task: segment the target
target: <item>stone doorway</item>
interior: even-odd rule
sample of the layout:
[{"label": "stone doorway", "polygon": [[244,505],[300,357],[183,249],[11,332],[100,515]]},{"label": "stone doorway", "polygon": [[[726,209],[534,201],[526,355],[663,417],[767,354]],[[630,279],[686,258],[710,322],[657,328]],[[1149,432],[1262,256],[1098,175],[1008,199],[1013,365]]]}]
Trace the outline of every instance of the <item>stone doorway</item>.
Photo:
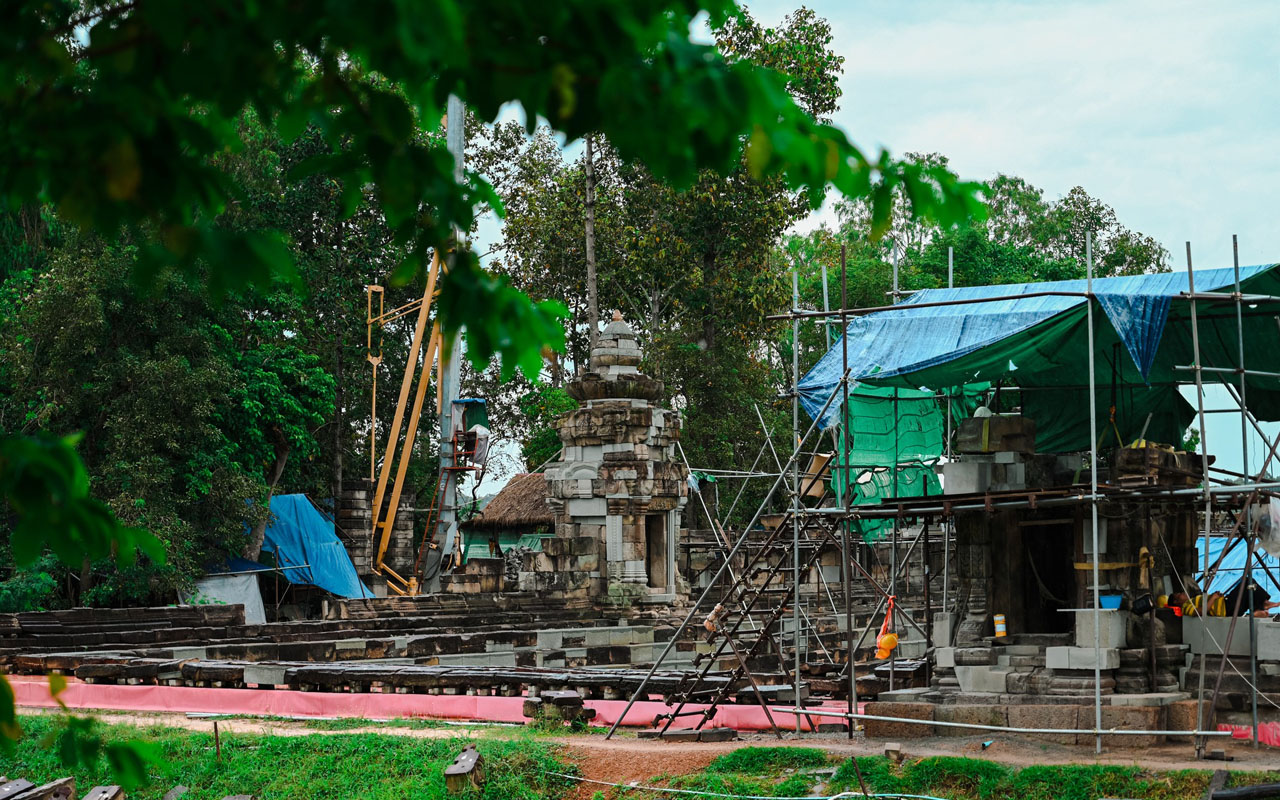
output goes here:
[{"label": "stone doorway", "polygon": [[666,514],[645,514],[645,558],[647,577],[647,585],[652,589],[665,589],[667,585],[667,535]]}]

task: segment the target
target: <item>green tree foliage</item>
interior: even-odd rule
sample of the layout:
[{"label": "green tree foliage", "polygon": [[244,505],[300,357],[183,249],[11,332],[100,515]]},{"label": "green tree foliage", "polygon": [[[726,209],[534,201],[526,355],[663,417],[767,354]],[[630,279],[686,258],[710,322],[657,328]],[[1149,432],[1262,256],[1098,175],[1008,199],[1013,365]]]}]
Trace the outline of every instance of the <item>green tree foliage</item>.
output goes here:
[{"label": "green tree foliage", "polygon": [[[882,231],[890,221],[889,197],[896,187],[906,186],[913,213],[952,221],[976,212],[976,187],[960,183],[950,173],[860,152],[841,131],[817,121],[786,92],[789,84],[801,97],[821,86],[799,69],[787,77],[740,56],[754,49],[765,63],[785,52],[783,36],[759,54],[761,37],[747,27],[729,57],[690,38],[691,23],[705,10],[718,30],[737,12],[733,2],[581,0],[538,9],[504,0],[326,7],[323,13],[299,13],[291,3],[224,0],[192,5],[66,0],[52,3],[7,5],[0,13],[0,129],[9,155],[0,165],[0,208],[21,214],[46,203],[74,227],[129,246],[131,276],[145,286],[172,267],[218,297],[249,284],[270,287],[272,275],[298,278],[297,256],[282,228],[228,225],[225,219],[253,201],[253,173],[219,168],[218,160],[245,147],[241,122],[250,110],[287,143],[314,129],[328,147],[292,166],[293,179],[323,175],[340,194],[343,218],[372,195],[396,251],[398,281],[420,274],[429,254],[449,245],[453,229],[469,230],[479,208],[502,209],[490,185],[473,172],[455,181],[454,164],[437,132],[447,95],[455,95],[484,119],[493,119],[504,103],[518,102],[531,122],[542,118],[571,138],[599,130],[626,161],[642,163],[657,179],[688,186],[703,168],[781,182],[816,202],[828,185],[849,196],[873,196],[873,230]],[[455,253],[437,306],[446,331],[466,327],[470,357],[478,367],[499,354],[504,375],[537,373],[544,349],[561,347],[558,301],[533,304],[502,279],[482,273],[473,254]]]},{"label": "green tree foliage", "polygon": [[[17,313],[0,323],[0,362],[9,381],[0,412],[6,430],[80,430],[85,491],[92,473],[95,502],[127,524],[152,531],[164,544],[165,564],[112,565],[110,539],[83,550],[53,548],[63,561],[79,567],[78,601],[96,604],[165,599],[213,560],[241,549],[245,521],[263,515],[244,506],[248,498],[264,499],[264,488],[282,449],[306,455],[316,451],[312,430],[331,414],[333,383],[314,356],[299,350],[278,324],[247,314],[244,303],[210,304],[205,293],[180,274],[164,277],[153,294],[138,295],[130,287],[132,246],[79,237],[51,253],[46,270],[29,278]],[[8,537],[18,565],[38,558],[43,540],[15,526]]]},{"label": "green tree foliage", "polygon": [[[420,272],[431,250],[448,244],[453,226],[469,230],[477,207],[498,205],[490,186],[474,172],[455,183],[453,161],[439,139],[416,137],[416,127],[435,128],[450,93],[458,95],[484,119],[494,119],[503,103],[519,102],[531,121],[542,117],[571,138],[599,130],[627,160],[642,162],[658,177],[687,186],[703,167],[727,173],[737,168],[744,148],[752,176],[781,176],[791,186],[820,191],[829,184],[855,197],[906,184],[919,212],[956,218],[972,211],[972,192],[946,173],[865,156],[836,128],[818,123],[790,98],[786,77],[748,62],[727,60],[713,47],[690,40],[690,24],[705,8],[718,28],[735,10],[734,3],[576,0],[546,8],[495,0],[325,8],[325,13],[300,13],[291,3],[223,0],[191,6],[89,1],[8,5],[0,18],[0,128],[11,154],[0,171],[0,196],[12,203],[51,200],[66,219],[108,235],[156,230],[139,254],[138,271],[148,277],[167,264],[199,270],[216,292],[291,269],[292,259],[278,232],[221,227],[216,218],[239,200],[245,186],[209,163],[221,151],[240,148],[237,118],[251,107],[290,140],[314,123],[333,149],[299,166],[297,174],[322,173],[341,181],[350,198],[372,184],[394,238],[406,246],[400,278]],[[460,260],[443,284],[442,319],[474,331],[472,357],[482,363],[498,352],[506,363],[526,367],[554,334],[553,309],[507,294],[504,282],[485,279],[473,258]]]},{"label": "green tree foliage", "polygon": [[[871,236],[873,210],[865,200],[844,200],[836,205],[838,224],[834,229],[823,226],[806,234],[788,236],[773,254],[786,268],[798,269],[802,309],[823,309],[821,267],[828,268],[829,306],[838,309],[841,247],[847,254],[849,307],[877,307],[892,303],[894,261],[897,267],[900,291],[947,287],[949,254],[954,264],[954,285],[966,286],[1076,279],[1086,277],[1086,235],[1093,233],[1094,276],[1103,277],[1169,271],[1169,253],[1153,238],[1122,226],[1113,208],[1076,186],[1058,200],[1046,199],[1043,191],[1021,178],[1001,173],[983,185],[988,208],[985,217],[950,226],[900,214],[908,200],[898,191],[891,193],[896,212],[890,230],[878,241]],[[808,369],[826,350],[826,336],[821,325],[801,325],[801,371]],[[933,168],[947,168],[948,162],[944,155],[908,153],[906,160]],[[790,358],[790,330],[777,334],[780,351]],[[831,327],[832,341],[840,334],[837,325]]]},{"label": "green tree foliage", "polygon": [[[785,270],[770,259],[772,248],[786,229],[812,207],[812,195],[777,176],[757,174],[746,151],[731,171],[700,170],[690,184],[672,182],[643,165],[628,161],[610,136],[600,143],[596,163],[596,254],[602,316],[616,308],[646,336],[646,370],[665,381],[669,402],[685,413],[684,447],[696,464],[749,465],[761,434],[755,405],[772,420],[777,399],[766,314],[786,306],[789,288]],[[586,363],[588,341],[584,255],[585,182],[583,158],[566,161],[552,130],[543,128],[528,137],[518,125],[500,125],[478,144],[476,161],[492,180],[506,208],[503,236],[492,263],[530,296],[563,299],[570,312],[565,360],[552,364],[550,379],[558,385]],[[830,25],[807,9],[799,9],[773,29],[740,12],[714,29],[718,44],[733,64],[765,66],[786,76],[786,87],[810,121],[824,119],[838,107],[841,58],[832,51]]]},{"label": "green tree foliage", "polygon": [[526,420],[529,431],[524,440],[520,454],[528,471],[536,470],[559,453],[562,446],[554,423],[560,416],[577,408],[578,404],[566,391],[560,388],[544,384],[534,387],[520,399],[520,407]]}]

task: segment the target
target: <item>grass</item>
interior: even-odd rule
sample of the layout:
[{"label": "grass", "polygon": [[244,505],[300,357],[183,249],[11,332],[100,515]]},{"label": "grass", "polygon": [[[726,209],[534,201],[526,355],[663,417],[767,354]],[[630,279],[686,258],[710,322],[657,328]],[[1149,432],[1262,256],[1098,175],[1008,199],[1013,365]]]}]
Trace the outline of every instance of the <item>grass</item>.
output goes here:
[{"label": "grass", "polygon": [[827,752],[816,748],[794,747],[743,747],[718,757],[710,763],[704,772],[673,778],[668,781],[670,787],[710,793],[775,797],[801,797],[810,795],[817,778],[799,772],[832,765]]},{"label": "grass", "polygon": [[829,763],[829,756],[825,751],[816,748],[794,747],[744,747],[718,757],[709,764],[706,771],[710,773],[735,773],[759,776],[776,774],[784,769],[801,769],[823,767]]},{"label": "grass", "polygon": [[[880,756],[857,759],[869,793],[896,793],[964,800],[1094,800],[1099,797],[1120,797],[1144,800],[1197,800],[1203,796],[1212,773],[1204,770],[1182,770],[1159,773],[1132,766],[1085,765],[1013,767],[989,761],[956,757],[936,757],[909,760],[900,765]],[[768,797],[802,797],[812,795],[817,787],[823,796],[860,789],[850,760],[842,760],[829,780],[814,771],[837,764],[824,751],[812,748],[745,747],[717,758],[701,773],[655,780],[649,784],[708,793]],[[1227,786],[1240,786],[1277,780],[1272,772],[1234,772]],[[663,794],[629,791],[620,794],[616,791],[604,792],[600,800],[659,800]]]},{"label": "grass", "polygon": [[[1120,797],[1144,800],[1185,800],[1202,797],[1212,774],[1207,770],[1181,770],[1157,773],[1134,766],[1085,765],[1012,767],[988,761],[956,757],[935,757],[906,761],[899,766],[883,757],[861,757],[857,762],[868,790],[874,793],[897,793],[939,796],[959,800],[983,800],[1012,797],[1021,800],[1093,800],[1099,797]],[[845,760],[837,771],[830,786],[832,793],[859,789],[852,763]],[[1261,772],[1234,772],[1228,786],[1239,786],[1275,780],[1275,775]]]},{"label": "grass", "polygon": [[[178,783],[191,788],[185,800],[216,800],[236,793],[275,800],[300,800],[318,797],[357,797],[369,800],[440,799],[447,798],[442,771],[472,739],[457,738],[425,739],[368,733],[290,736],[222,735],[222,761],[216,759],[213,735],[157,726],[145,728],[105,724],[100,728],[107,740],[136,739],[154,743],[164,764],[150,768],[151,785],[128,795],[134,800],[158,799]],[[552,772],[573,773],[573,769],[560,761],[552,745],[513,731],[513,736],[480,741],[486,779],[482,792],[470,794],[478,800],[548,800],[561,797],[571,783],[548,775]],[[23,717],[24,736],[11,753],[0,752],[0,773],[41,783],[71,774],[84,792],[93,785],[111,783],[105,762],[68,770],[42,742],[56,727],[59,720],[50,716]]]}]

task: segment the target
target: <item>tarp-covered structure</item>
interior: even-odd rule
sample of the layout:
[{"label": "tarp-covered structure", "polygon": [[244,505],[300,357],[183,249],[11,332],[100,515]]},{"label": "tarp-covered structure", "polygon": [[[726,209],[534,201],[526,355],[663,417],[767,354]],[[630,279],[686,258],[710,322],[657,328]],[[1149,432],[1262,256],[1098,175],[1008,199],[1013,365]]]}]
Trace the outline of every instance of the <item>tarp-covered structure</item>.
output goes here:
[{"label": "tarp-covered structure", "polygon": [[[1248,550],[1247,543],[1235,539],[1235,547],[1218,564],[1222,552],[1229,543],[1228,537],[1212,537],[1207,540],[1210,565],[1219,564],[1218,570],[1205,591],[1225,593],[1236,585],[1245,575]],[[1280,601],[1280,585],[1273,579],[1280,576],[1280,558],[1271,554],[1261,546],[1257,546],[1252,567],[1253,581],[1270,595],[1273,601]],[[1202,536],[1197,539],[1197,565],[1203,565],[1206,538]],[[1198,582],[1202,582],[1203,573],[1198,573],[1194,576]],[[1267,570],[1259,566],[1260,562],[1266,565]]]},{"label": "tarp-covered structure", "polygon": [[336,533],[333,519],[323,513],[303,494],[274,495],[270,502],[270,516],[264,537],[263,552],[273,554],[277,565],[290,584],[313,585],[343,598],[366,598],[375,596],[359,579],[348,552]]},{"label": "tarp-covered structure", "polygon": [[[943,453],[943,394],[952,398],[953,413],[972,410],[974,396],[995,385],[1020,392],[1022,412],[1035,420],[1040,453],[1090,450],[1088,383],[1088,281],[1082,280],[922,290],[892,308],[850,318],[846,331],[851,398],[847,423],[841,426],[840,384],[844,361],[843,343],[838,340],[798,384],[802,407],[823,426],[852,431],[851,472],[863,489],[853,491],[853,501],[870,502],[895,495],[869,483],[915,487],[897,497],[930,493],[936,486],[923,474]],[[1145,427],[1147,440],[1178,444],[1195,411],[1180,395],[1177,385],[1192,380],[1192,372],[1176,369],[1194,362],[1186,272],[1095,279],[1093,283],[1094,355],[1099,432],[1110,436],[1104,447],[1136,439]],[[1242,291],[1246,298],[1244,333],[1248,369],[1280,373],[1280,300],[1280,272],[1275,264],[1239,268]],[[1235,308],[1232,302],[1201,301],[1197,311],[1202,365],[1235,370],[1239,362]],[[1280,420],[1280,381],[1249,376],[1247,388],[1250,410],[1260,419]],[[1195,270],[1196,293],[1233,293],[1234,269]],[[1237,380],[1233,373],[1204,372],[1206,380]]]},{"label": "tarp-covered structure", "polygon": [[222,563],[210,567],[204,576],[196,581],[192,592],[181,597],[184,603],[196,605],[222,604],[243,606],[246,624],[263,624],[267,621],[258,578],[259,574],[272,572],[271,568],[250,560],[234,556]]}]

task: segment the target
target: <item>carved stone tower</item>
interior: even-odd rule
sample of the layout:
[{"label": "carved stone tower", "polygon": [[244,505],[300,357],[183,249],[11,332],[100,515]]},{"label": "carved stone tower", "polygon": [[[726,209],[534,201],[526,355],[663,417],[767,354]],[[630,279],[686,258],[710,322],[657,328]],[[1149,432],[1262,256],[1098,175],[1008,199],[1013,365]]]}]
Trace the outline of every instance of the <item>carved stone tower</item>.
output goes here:
[{"label": "carved stone tower", "polygon": [[607,593],[642,602],[671,602],[676,596],[676,543],[688,492],[687,471],[675,449],[681,421],[677,412],[654,406],[662,391],[662,383],[639,372],[642,353],[632,328],[615,312],[612,322],[606,326],[590,356],[590,368],[569,385],[568,392],[583,405],[559,419],[556,426],[563,445],[562,459],[545,470],[550,506],[556,521],[557,538],[591,537],[599,540],[604,557],[589,578],[593,597]]}]

